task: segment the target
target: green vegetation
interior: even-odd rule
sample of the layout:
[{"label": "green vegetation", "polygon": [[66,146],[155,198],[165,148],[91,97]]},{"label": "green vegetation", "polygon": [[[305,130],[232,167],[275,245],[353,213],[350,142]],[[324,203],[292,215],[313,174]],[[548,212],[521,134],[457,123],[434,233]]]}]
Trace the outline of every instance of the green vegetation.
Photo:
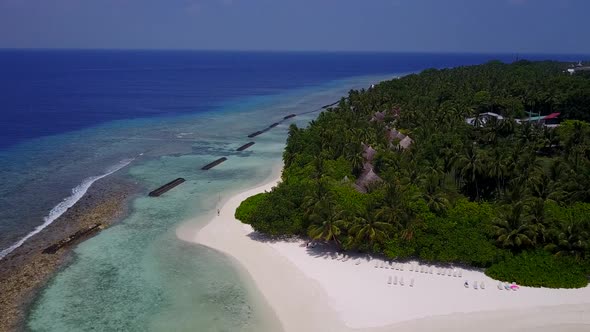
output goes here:
[{"label": "green vegetation", "polygon": [[[283,158],[285,165],[281,183],[272,191],[247,200],[237,209],[236,216],[259,231],[273,235],[298,235],[324,241],[333,241],[343,249],[382,253],[391,258],[419,258],[430,262],[459,263],[486,268],[490,276],[506,281],[515,281],[523,285],[555,287],[580,287],[587,284],[586,275],[590,270],[590,126],[586,121],[590,121],[590,76],[564,74],[565,63],[520,61],[512,64],[493,62],[484,65],[441,70],[430,69],[421,73],[381,83],[371,90],[353,91],[335,107],[321,114],[304,129],[291,125]],[[528,112],[541,113],[561,112],[564,121],[556,130],[528,122],[517,124],[513,119],[525,116]],[[392,135],[394,128],[413,139],[411,144],[400,148],[400,138]],[[496,112],[505,118],[484,120],[479,113]],[[376,152],[374,157],[362,152],[370,145]],[[467,116],[476,118],[474,126],[465,123]],[[376,175],[372,178],[367,175],[371,164]]]},{"label": "green vegetation", "polygon": [[544,251],[536,252],[525,252],[500,262],[487,269],[486,272],[489,276],[495,279],[507,281],[514,281],[524,285],[539,287],[564,288],[572,288],[585,287],[588,282],[587,278],[583,270],[575,261],[570,258],[558,258]]}]

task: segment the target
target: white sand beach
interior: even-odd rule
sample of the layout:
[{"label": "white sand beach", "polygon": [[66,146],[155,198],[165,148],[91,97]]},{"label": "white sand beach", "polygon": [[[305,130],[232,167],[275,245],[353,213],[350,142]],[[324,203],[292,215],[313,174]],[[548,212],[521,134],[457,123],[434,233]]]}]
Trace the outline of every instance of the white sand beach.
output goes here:
[{"label": "white sand beach", "polygon": [[[574,290],[521,287],[517,290],[498,289],[498,282],[487,277],[480,271],[457,268],[432,266],[415,262],[388,262],[368,256],[342,256],[323,244],[307,248],[304,240],[270,241],[234,218],[234,212],[241,202],[249,196],[269,190],[278,183],[280,175],[277,170],[271,180],[261,185],[234,195],[223,203],[219,216],[213,216],[209,224],[198,231],[192,230],[189,222],[176,232],[180,238],[216,249],[236,259],[250,275],[264,298],[274,310],[285,331],[465,331],[469,330],[490,331],[590,331],[590,287]],[[466,280],[470,287],[463,286]],[[477,290],[473,287],[477,281]]]}]

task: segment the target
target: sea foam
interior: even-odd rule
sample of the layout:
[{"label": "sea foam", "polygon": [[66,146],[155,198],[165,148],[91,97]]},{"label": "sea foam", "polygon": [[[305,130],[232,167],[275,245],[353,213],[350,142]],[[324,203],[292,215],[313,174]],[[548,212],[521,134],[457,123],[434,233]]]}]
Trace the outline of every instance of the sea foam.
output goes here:
[{"label": "sea foam", "polygon": [[130,164],[135,159],[124,159],[107,170],[104,174],[87,178],[79,185],[72,189],[72,194],[51,209],[48,215],[43,218],[44,222],[18,241],[9,247],[1,251],[0,252],[0,260],[22,245],[27,240],[40,232],[58,218],[66,211],[82,198],[93,183],[120,170]]}]

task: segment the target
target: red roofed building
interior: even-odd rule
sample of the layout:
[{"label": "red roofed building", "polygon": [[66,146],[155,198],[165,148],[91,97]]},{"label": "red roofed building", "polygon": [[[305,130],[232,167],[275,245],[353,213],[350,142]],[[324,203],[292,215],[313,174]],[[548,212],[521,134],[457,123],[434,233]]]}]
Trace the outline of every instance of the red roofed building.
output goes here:
[{"label": "red roofed building", "polygon": [[559,125],[560,121],[559,117],[560,115],[560,113],[551,113],[543,118],[542,121],[545,126],[549,126],[550,127]]}]

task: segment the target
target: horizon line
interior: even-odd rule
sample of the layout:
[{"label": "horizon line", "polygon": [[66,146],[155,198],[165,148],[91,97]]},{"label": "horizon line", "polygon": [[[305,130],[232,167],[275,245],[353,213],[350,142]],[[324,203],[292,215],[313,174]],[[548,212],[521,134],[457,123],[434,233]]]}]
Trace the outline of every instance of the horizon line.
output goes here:
[{"label": "horizon line", "polygon": [[511,55],[515,56],[526,55],[558,55],[581,56],[590,56],[590,53],[568,53],[558,52],[554,53],[548,52],[526,52],[504,51],[413,51],[409,50],[399,51],[375,50],[290,50],[268,49],[207,49],[185,48],[94,48],[46,47],[48,48],[25,47],[20,48],[14,47],[0,47],[0,51],[139,51],[162,52],[216,52],[239,53],[323,53],[327,54],[342,53],[375,54],[437,54],[460,55]]}]

